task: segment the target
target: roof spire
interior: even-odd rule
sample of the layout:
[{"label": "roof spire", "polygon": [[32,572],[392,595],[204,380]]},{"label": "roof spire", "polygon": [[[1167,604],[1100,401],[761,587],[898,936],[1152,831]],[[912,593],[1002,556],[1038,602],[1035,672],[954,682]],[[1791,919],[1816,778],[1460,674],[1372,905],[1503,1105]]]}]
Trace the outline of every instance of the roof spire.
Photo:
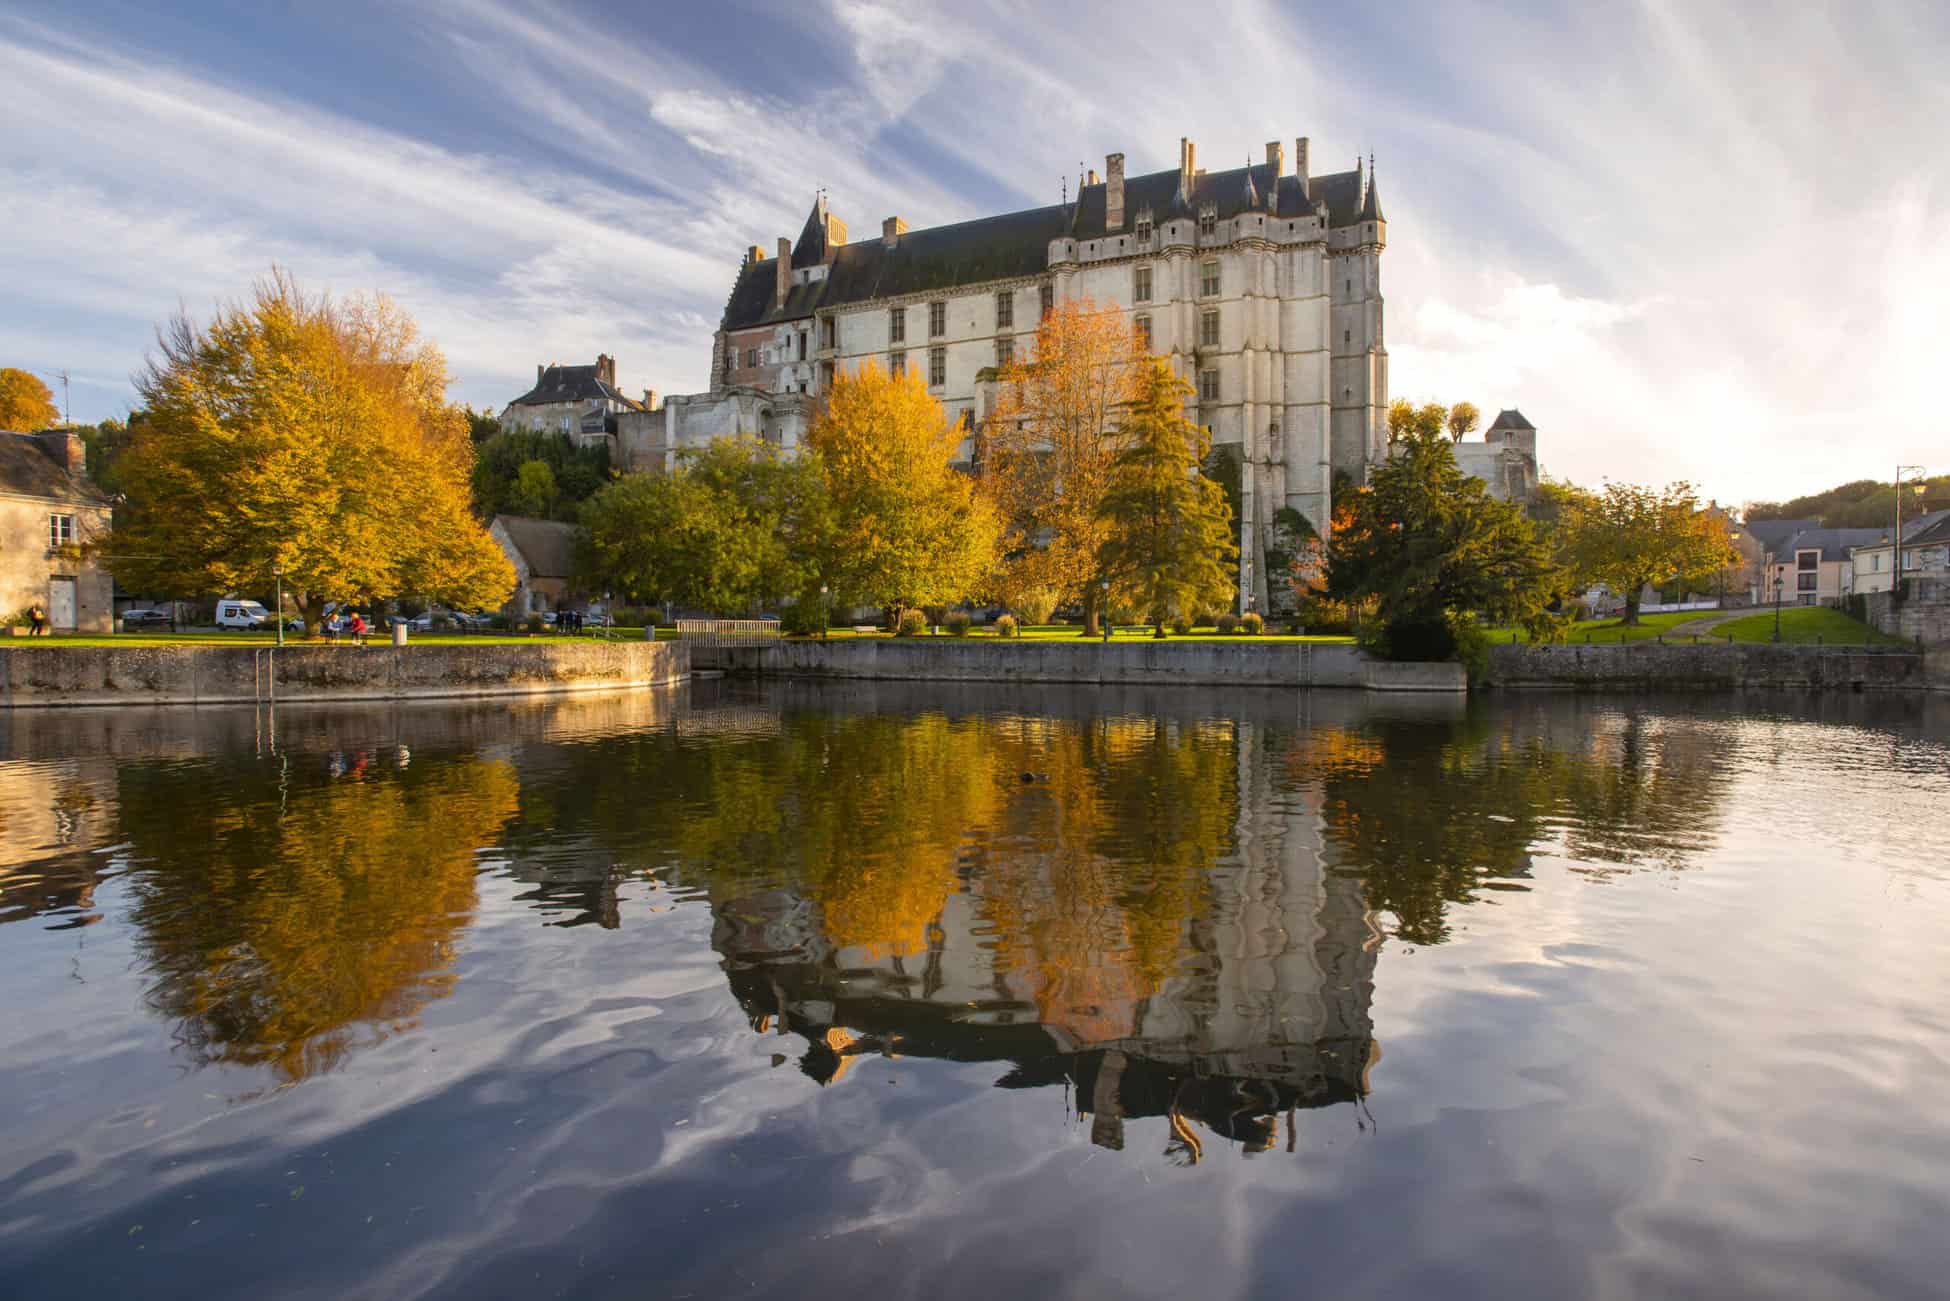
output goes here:
[{"label": "roof spire", "polygon": [[1245,208],[1250,209],[1258,206],[1258,197],[1252,174],[1253,163],[1250,154],[1248,156],[1244,172],[1244,181],[1243,200]]}]

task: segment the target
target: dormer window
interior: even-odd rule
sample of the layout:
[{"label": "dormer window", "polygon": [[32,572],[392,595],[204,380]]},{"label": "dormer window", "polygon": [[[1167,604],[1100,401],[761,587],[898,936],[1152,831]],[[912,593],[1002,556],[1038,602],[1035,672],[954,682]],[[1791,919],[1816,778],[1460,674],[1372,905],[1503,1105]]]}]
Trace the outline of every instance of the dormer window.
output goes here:
[{"label": "dormer window", "polygon": [[1198,216],[1198,232],[1201,237],[1208,237],[1216,234],[1217,217],[1216,205],[1209,203],[1201,206]]},{"label": "dormer window", "polygon": [[1140,211],[1136,219],[1135,236],[1141,242],[1149,240],[1153,232],[1153,217],[1150,208],[1145,208]]}]

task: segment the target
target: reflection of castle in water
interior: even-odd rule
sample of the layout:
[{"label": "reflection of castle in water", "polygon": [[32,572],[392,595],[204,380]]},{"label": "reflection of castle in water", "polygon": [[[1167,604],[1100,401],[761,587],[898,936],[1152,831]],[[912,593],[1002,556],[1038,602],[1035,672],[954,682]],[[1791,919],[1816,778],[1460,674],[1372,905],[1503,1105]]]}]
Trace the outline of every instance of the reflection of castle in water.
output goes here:
[{"label": "reflection of castle in water", "polygon": [[1111,945],[1055,954],[1015,940],[1047,924],[1061,929],[1075,920],[1045,915],[1064,906],[1062,891],[1036,888],[1066,866],[1033,838],[980,842],[964,850],[960,882],[927,928],[925,950],[904,955],[832,942],[817,904],[791,887],[762,890],[718,903],[714,941],[754,1027],[804,1037],[803,1070],[823,1083],[837,1082],[860,1055],[874,1053],[1012,1063],[1000,1087],[1069,1086],[1099,1145],[1121,1149],[1125,1118],[1165,1117],[1168,1149],[1181,1160],[1199,1159],[1198,1125],[1254,1151],[1275,1145],[1281,1117],[1293,1111],[1361,1099],[1378,1054],[1370,1014],[1378,933],[1358,882],[1324,870],[1318,806],[1300,793],[1273,790],[1259,729],[1244,723],[1232,735],[1240,814],[1218,859],[1203,866],[1201,897],[1173,940],[1175,961],[1160,979],[1147,979],[1131,949]]}]

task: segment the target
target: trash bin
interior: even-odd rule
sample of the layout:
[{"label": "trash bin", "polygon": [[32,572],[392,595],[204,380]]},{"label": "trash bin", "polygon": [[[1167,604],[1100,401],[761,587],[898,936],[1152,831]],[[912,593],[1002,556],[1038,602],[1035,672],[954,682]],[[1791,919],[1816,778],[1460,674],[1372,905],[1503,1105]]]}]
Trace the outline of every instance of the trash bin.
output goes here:
[{"label": "trash bin", "polygon": [[397,647],[406,645],[408,638],[408,625],[402,620],[393,622],[391,627],[392,637],[392,644]]}]

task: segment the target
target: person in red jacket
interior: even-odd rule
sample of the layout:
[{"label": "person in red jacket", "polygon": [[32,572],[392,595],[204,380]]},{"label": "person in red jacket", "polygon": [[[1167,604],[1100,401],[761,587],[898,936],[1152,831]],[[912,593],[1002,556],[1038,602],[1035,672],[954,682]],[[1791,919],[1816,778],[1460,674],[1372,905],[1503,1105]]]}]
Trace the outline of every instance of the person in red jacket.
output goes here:
[{"label": "person in red jacket", "polygon": [[350,630],[353,636],[354,645],[362,645],[365,634],[368,630],[368,626],[359,612],[354,611],[351,617]]}]

